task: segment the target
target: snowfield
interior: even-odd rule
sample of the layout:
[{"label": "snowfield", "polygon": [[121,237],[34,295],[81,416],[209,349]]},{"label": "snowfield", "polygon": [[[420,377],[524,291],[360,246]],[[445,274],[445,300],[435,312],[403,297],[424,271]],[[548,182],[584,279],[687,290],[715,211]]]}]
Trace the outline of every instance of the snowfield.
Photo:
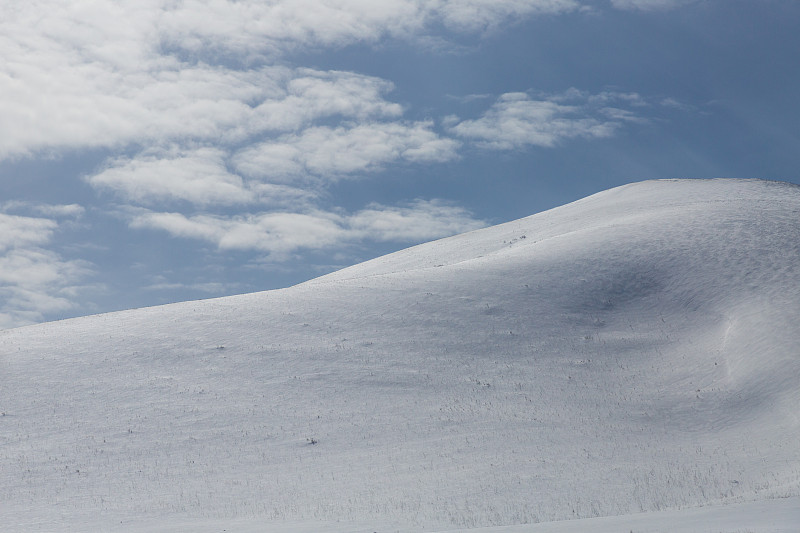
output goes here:
[{"label": "snowfield", "polygon": [[0,332],[0,525],[6,531],[440,531],[482,528],[495,533],[598,531],[763,532],[800,530],[800,186],[753,180],[665,180],[626,185],[531,217],[407,249],[287,289],[79,318]]}]

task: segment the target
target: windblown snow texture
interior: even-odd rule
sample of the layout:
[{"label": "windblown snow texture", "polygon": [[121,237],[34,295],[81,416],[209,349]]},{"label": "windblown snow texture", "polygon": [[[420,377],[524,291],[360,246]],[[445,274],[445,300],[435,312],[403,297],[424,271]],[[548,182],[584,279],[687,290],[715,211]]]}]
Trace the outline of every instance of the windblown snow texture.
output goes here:
[{"label": "windblown snow texture", "polygon": [[188,519],[358,523],[392,525],[403,530],[470,528],[615,515],[800,495],[800,187],[756,180],[670,180],[626,185],[528,218],[411,248],[287,289],[94,316],[0,332],[0,522],[18,531],[126,527],[137,520]]}]

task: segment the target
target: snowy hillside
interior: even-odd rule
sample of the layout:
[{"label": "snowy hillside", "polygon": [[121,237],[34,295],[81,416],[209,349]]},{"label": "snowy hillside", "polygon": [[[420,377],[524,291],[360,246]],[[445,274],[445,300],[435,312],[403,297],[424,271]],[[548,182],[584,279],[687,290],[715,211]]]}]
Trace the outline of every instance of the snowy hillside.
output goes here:
[{"label": "snowy hillside", "polygon": [[315,531],[327,522],[330,531],[452,530],[682,509],[724,503],[756,503],[800,494],[800,187],[775,182],[727,180],[650,181],[621,187],[524,219],[400,251],[288,289],[88,317],[0,332],[0,522],[11,531],[66,530],[155,530],[179,523],[261,530]]}]

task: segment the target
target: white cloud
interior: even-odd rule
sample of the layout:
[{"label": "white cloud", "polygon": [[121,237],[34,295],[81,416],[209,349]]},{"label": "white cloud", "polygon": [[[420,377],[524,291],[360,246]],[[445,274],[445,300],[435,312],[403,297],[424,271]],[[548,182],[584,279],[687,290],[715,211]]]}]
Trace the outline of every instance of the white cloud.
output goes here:
[{"label": "white cloud", "polygon": [[132,219],[131,226],[135,228],[144,228],[164,230],[173,236],[203,240],[212,243],[222,250],[255,250],[280,255],[304,248],[325,248],[341,243],[344,239],[344,230],[339,224],[339,217],[333,214],[315,213],[308,214],[283,212],[239,215],[232,217],[213,216],[204,214],[189,216],[178,213],[143,212]]},{"label": "white cloud", "polygon": [[505,150],[522,148],[526,146],[553,147],[566,140],[577,138],[604,138],[612,136],[626,122],[646,122],[632,110],[609,104],[615,103],[635,108],[649,105],[638,94],[607,92],[594,95],[574,90],[533,100],[527,93],[505,93],[478,119],[461,121],[456,117],[448,117],[449,131],[462,138],[471,140],[484,148]]},{"label": "white cloud", "polygon": [[[355,42],[370,42],[389,36],[420,39],[433,24],[443,24],[456,31],[477,31],[534,15],[562,13],[582,8],[577,0],[387,0],[380,2],[360,0],[183,0],[100,0],[91,3],[33,0],[22,3],[3,3],[0,9],[0,44],[5,60],[0,68],[0,158],[27,156],[43,151],[140,146],[163,149],[176,143],[254,144],[263,133],[294,133],[327,116],[362,123],[401,118],[402,107],[383,98],[393,87],[388,81],[346,72],[325,72],[281,66],[250,68],[265,53],[273,55],[306,46],[341,46]],[[550,142],[561,136],[602,135],[608,124],[561,119],[548,131],[528,127],[534,143]],[[556,107],[553,102],[526,104],[527,113],[562,115],[569,109]],[[619,7],[673,5],[665,0],[616,0]],[[465,136],[480,135],[486,121],[461,124]],[[442,158],[442,147],[431,152],[429,143],[418,153],[420,161]],[[236,69],[213,64],[220,57],[241,60]],[[351,135],[355,132],[350,126],[329,130]]]},{"label": "white cloud", "polygon": [[57,65],[37,64],[33,62],[10,66],[0,78],[0,92],[5,96],[0,102],[0,159],[16,155],[29,155],[44,150],[95,148],[120,148],[129,144],[164,144],[176,139],[217,139],[235,130],[253,112],[246,102],[264,95],[265,89],[258,83],[271,81],[270,71],[243,73],[225,72],[207,67],[197,68],[180,68],[175,65],[158,71],[126,72],[113,71],[96,64],[63,62]]},{"label": "white cloud", "polygon": [[[35,0],[22,3],[3,3],[0,7],[0,45],[5,59],[0,68],[0,159],[48,150],[121,147],[132,144],[162,145],[185,139],[242,141],[242,137],[267,130],[290,131],[324,116],[338,115],[359,120],[378,117],[399,117],[402,107],[381,98],[392,86],[386,81],[355,74],[274,67],[248,68],[246,57],[304,46],[336,46],[358,41],[373,41],[387,35],[419,36],[433,20],[473,30],[510,18],[575,8],[573,0],[456,0],[429,2],[418,0],[389,0],[378,2],[359,0],[289,0],[265,2],[261,0],[188,0],[180,3],[166,0],[100,0],[90,3]],[[244,62],[239,70],[210,64],[222,48]]]},{"label": "white cloud", "polygon": [[424,24],[424,13],[419,2],[407,0],[384,0],[377,2],[358,0],[293,0],[273,1],[251,0],[230,1],[222,0],[186,0],[163,11],[159,27],[168,43],[180,48],[195,51],[212,48],[232,50],[239,54],[254,52],[274,54],[300,46],[341,46],[357,41],[374,41],[387,34],[407,34],[418,30]]},{"label": "white cloud", "polygon": [[[503,150],[531,145],[552,146],[568,139],[608,137],[625,123],[641,120],[636,110],[643,103],[636,94],[567,92],[537,99],[517,92],[502,96],[482,117],[451,122],[448,138],[430,121],[407,120],[403,106],[388,97],[395,88],[390,81],[353,72],[298,68],[287,62],[297,52],[398,38],[426,45],[456,33],[482,33],[531,16],[572,12],[586,7],[578,0],[95,0],[90,2],[32,0],[0,3],[0,160],[94,149],[112,152],[103,166],[84,180],[97,190],[113,194],[124,203],[131,227],[158,229],[174,236],[202,240],[224,250],[255,250],[277,257],[308,249],[331,248],[365,241],[421,241],[470,230],[484,224],[462,208],[439,201],[419,201],[399,206],[372,205],[354,213],[322,210],[320,200],[328,183],[386,169],[389,165],[443,162],[456,158],[463,141]],[[89,265],[65,259],[50,249],[59,228],[84,214],[83,206],[9,202],[0,207],[0,296],[0,323],[17,325],[69,307]],[[678,5],[678,0],[614,0],[615,7],[640,9]],[[246,211],[228,216],[209,214],[219,207]]]},{"label": "white cloud", "polygon": [[0,66],[0,127],[0,159],[50,150],[93,148],[121,148],[129,145],[162,146],[189,140],[215,144],[244,142],[251,136],[271,131],[294,131],[322,118],[335,117],[359,120],[399,117],[402,107],[384,99],[382,95],[393,89],[391,83],[377,78],[346,72],[270,67],[241,71],[201,64],[187,65],[170,57],[143,54],[141,61],[119,67],[80,55],[66,43],[45,41],[31,44],[42,50],[29,51],[26,43],[0,37],[0,42],[8,56],[17,59]]},{"label": "white cloud", "polygon": [[612,5],[619,9],[635,9],[647,11],[650,10],[662,10],[671,9],[697,1],[698,0],[612,0]]},{"label": "white cloud", "polygon": [[366,240],[379,241],[415,242],[447,236],[483,227],[487,223],[474,219],[466,209],[436,200],[426,201],[418,200],[407,206],[385,206],[374,204],[352,215],[317,210],[304,213],[280,212],[240,215],[229,217],[206,215],[187,216],[180,213],[162,213],[143,210],[133,215],[130,222],[131,227],[162,230],[175,237],[192,238],[212,243],[222,250],[254,250],[268,253],[279,259],[303,249],[317,249],[332,248]]},{"label": "white cloud", "polygon": [[226,49],[241,54],[249,52],[275,54],[303,46],[343,46],[356,42],[374,42],[388,36],[410,38],[424,35],[430,25],[440,23],[455,31],[473,32],[495,27],[503,22],[535,15],[572,11],[581,6],[576,0],[433,0],[292,0],[274,1],[252,0],[227,1],[221,0],[187,0],[164,12],[159,25],[166,39],[174,46],[196,52],[208,48]]},{"label": "white cloud", "polygon": [[200,283],[194,283],[188,284],[182,283],[168,282],[162,275],[158,282],[143,287],[144,290],[161,292],[168,291],[190,291],[207,293],[213,295],[224,294],[239,286],[236,284],[228,284],[216,282]]},{"label": "white cloud", "polygon": [[149,203],[165,199],[182,200],[201,205],[248,203],[254,201],[254,191],[248,189],[240,177],[229,172],[226,167],[226,151],[214,148],[199,148],[194,150],[184,150],[174,149],[164,153],[160,151],[152,154],[144,153],[135,158],[119,158],[111,161],[109,167],[97,174],[87,177],[87,181],[96,187],[109,189],[115,191],[130,201]]},{"label": "white cloud", "polygon": [[126,201],[146,205],[175,201],[184,201],[202,207],[217,205],[272,204],[304,204],[314,198],[321,183],[350,175],[379,170],[387,164],[399,161],[412,162],[442,162],[456,157],[459,142],[441,137],[433,130],[432,122],[397,122],[372,122],[335,127],[319,126],[307,128],[296,134],[288,134],[244,148],[231,157],[225,147],[150,149],[131,157],[121,157],[109,160],[104,169],[84,179],[94,187],[111,191]]},{"label": "white cloud", "polygon": [[481,228],[487,225],[484,221],[474,219],[468,211],[461,207],[437,200],[417,200],[408,206],[393,207],[374,204],[348,218],[348,224],[351,230],[361,238],[379,241],[425,241]]},{"label": "white cloud", "polygon": [[489,29],[493,29],[502,23],[535,15],[554,14],[573,11],[582,6],[577,0],[540,0],[536,1],[526,0],[451,0],[445,2],[441,2],[435,12],[444,22],[448,26],[452,28],[470,31]]},{"label": "white cloud", "polygon": [[308,125],[317,119],[338,116],[350,120],[368,120],[378,118],[395,118],[400,116],[403,111],[400,105],[385,100],[383,95],[394,88],[390,82],[378,78],[342,71],[323,71],[308,69],[298,69],[284,75],[277,97],[265,99],[254,109],[247,126],[248,133],[258,133],[266,131],[292,131]]},{"label": "white cloud", "polygon": [[[193,108],[182,115],[163,111],[161,137],[150,136],[151,147],[134,156],[108,159],[104,169],[85,179],[95,187],[112,191],[127,201],[148,204],[173,200],[187,201],[197,205],[263,203],[274,202],[276,197],[311,198],[317,193],[313,190],[302,190],[264,181],[286,182],[304,173],[327,176],[377,169],[383,164],[398,159],[415,162],[443,161],[454,156],[457,142],[441,138],[432,130],[432,123],[394,120],[402,114],[402,107],[384,99],[382,94],[392,89],[392,85],[384,80],[347,72],[277,68],[263,69],[249,76],[237,74],[236,79],[242,82],[241,101],[228,107],[232,112],[205,106],[202,98],[189,105],[193,98],[181,96],[174,97],[175,108]],[[220,86],[218,98],[227,99],[224,77],[211,84],[214,71],[208,70],[209,83],[202,86],[212,95],[215,86]],[[166,100],[158,105],[168,108],[172,92],[184,93],[193,82],[184,89],[169,84],[160,91]],[[244,178],[228,169],[229,153],[237,146],[245,146],[234,159]],[[347,124],[339,127],[313,126],[313,122],[332,118]],[[113,139],[96,130],[97,142],[111,143]],[[269,141],[258,142],[265,134],[278,135]],[[140,142],[148,142],[147,134],[143,129]],[[42,135],[51,135],[53,131],[43,127]],[[138,106],[148,107],[143,100]],[[148,92],[160,92],[152,88]]]},{"label": "white cloud", "polygon": [[85,208],[77,204],[56,204],[58,205],[24,201],[13,200],[0,204],[0,211],[7,213],[11,211],[31,213],[48,217],[65,218],[80,218],[85,212]]},{"label": "white cloud", "polygon": [[241,151],[234,158],[235,168],[246,175],[284,181],[308,175],[333,177],[379,169],[385,164],[397,160],[416,162],[440,162],[454,158],[459,143],[451,139],[441,138],[433,131],[431,122],[393,122],[389,123],[368,123],[349,126],[308,128],[299,134],[283,136],[273,141],[264,142]]},{"label": "white cloud", "polygon": [[74,298],[79,290],[78,281],[89,273],[89,266],[86,262],[65,260],[56,253],[46,249],[58,227],[57,222],[49,219],[19,216],[0,213],[0,328],[14,327],[39,321],[47,314],[66,310],[74,307]]},{"label": "white cloud", "polygon": [[0,252],[5,252],[12,248],[22,248],[34,245],[40,245],[48,242],[57,226],[56,222],[52,220],[11,215],[0,213]]},{"label": "white cloud", "polygon": [[442,23],[456,31],[475,31],[509,21],[537,15],[567,12],[580,8],[578,0],[382,0],[378,2],[367,0],[181,0],[98,0],[91,2],[63,2],[56,0],[29,0],[23,3],[4,3],[1,8],[3,35],[11,42],[22,42],[29,51],[68,49],[94,63],[106,64],[124,70],[155,55],[194,52],[198,58],[205,52],[226,50],[245,60],[254,60],[260,54],[276,55],[303,47],[340,47],[356,42],[373,42],[388,36],[412,39],[425,34],[431,26]]},{"label": "white cloud", "polygon": [[31,208],[37,213],[44,216],[58,217],[79,218],[85,213],[85,208],[77,204],[56,205],[40,204],[36,204]]},{"label": "white cloud", "polygon": [[[276,177],[279,182],[302,171],[325,176],[373,169],[397,159],[408,161],[439,161],[453,157],[457,142],[437,137],[430,124],[401,122],[403,107],[384,98],[394,85],[385,80],[349,72],[271,67],[240,71],[200,64],[187,65],[172,57],[161,56],[140,42],[137,54],[131,54],[131,64],[109,59],[94,45],[85,44],[79,28],[76,37],[64,32],[33,32],[32,42],[6,37],[12,55],[27,60],[8,63],[0,74],[0,158],[62,149],[144,147],[136,156],[110,158],[103,169],[86,180],[95,187],[112,191],[127,201],[149,204],[180,199],[198,205],[224,204],[228,205],[270,201],[276,196],[312,197],[315,191],[286,190],[263,182],[265,177]],[[244,147],[236,161],[259,181],[246,180],[227,169],[230,152]],[[343,122],[341,126],[314,126],[317,121]],[[98,26],[87,13],[87,23],[93,35]],[[75,12],[64,19],[77,24]],[[40,48],[34,53],[24,47],[28,45]]]},{"label": "white cloud", "polygon": [[149,206],[179,201],[201,207],[245,205],[301,206],[304,213],[327,181],[379,170],[392,163],[430,163],[454,159],[460,142],[437,134],[431,121],[404,121],[402,106],[385,98],[394,86],[386,80],[350,72],[317,70],[280,65],[281,53],[311,46],[342,46],[356,42],[374,42],[387,36],[424,40],[428,28],[443,24],[453,31],[481,32],[503,22],[539,14],[565,12],[579,7],[575,0],[389,0],[378,2],[359,0],[135,0],[99,0],[90,4],[35,0],[0,6],[0,45],[7,59],[0,67],[0,159],[68,150],[103,148],[117,152],[99,171],[85,178],[93,187],[114,193],[125,202]]}]

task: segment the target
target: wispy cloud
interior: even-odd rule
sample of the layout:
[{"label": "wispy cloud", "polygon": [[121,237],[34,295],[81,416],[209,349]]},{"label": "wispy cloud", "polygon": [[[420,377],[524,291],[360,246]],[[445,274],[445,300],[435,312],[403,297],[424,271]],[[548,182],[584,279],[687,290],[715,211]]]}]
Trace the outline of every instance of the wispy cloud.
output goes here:
[{"label": "wispy cloud", "polygon": [[654,104],[637,93],[608,91],[593,93],[571,89],[558,94],[535,95],[519,92],[502,94],[479,118],[463,120],[456,116],[446,117],[445,123],[450,133],[466,141],[470,141],[483,148],[501,150],[520,149],[531,146],[553,147],[572,139],[599,139],[614,136],[624,125],[634,123],[643,124],[648,122]]},{"label": "wispy cloud", "polygon": [[418,200],[407,206],[385,206],[378,204],[373,204],[347,218],[346,223],[354,237],[361,238],[368,238],[380,241],[422,241],[478,229],[487,225],[484,221],[474,219],[470,213],[462,207],[438,200]]},{"label": "wispy cloud", "polygon": [[210,295],[223,294],[239,286],[235,284],[228,284],[216,282],[198,283],[192,283],[188,284],[184,283],[169,282],[165,277],[159,276],[157,281],[142,288],[145,290],[154,291],[161,293],[165,291],[188,291],[205,293]]},{"label": "wispy cloud", "polygon": [[445,0],[434,2],[395,0],[372,2],[353,0],[256,1],[252,0],[192,0],[178,3],[165,0],[131,0],[101,1],[90,4],[36,0],[0,6],[0,45],[6,58],[0,70],[0,159],[51,150],[157,144],[183,139],[232,139],[268,130],[287,131],[324,116],[339,115],[360,120],[377,117],[399,117],[402,108],[380,98],[392,85],[385,81],[344,72],[323,72],[275,66],[285,52],[314,46],[343,46],[357,42],[371,42],[390,36],[408,39],[422,38],[432,24],[443,24],[456,32],[476,32],[512,19],[574,10],[580,5],[573,0]]},{"label": "wispy cloud", "polygon": [[485,31],[508,21],[536,15],[567,12],[581,7],[577,0],[440,0],[433,2],[422,0],[383,0],[379,2],[365,2],[361,0],[301,0],[265,2],[252,0],[211,2],[195,0],[184,2],[164,12],[160,26],[170,42],[181,48],[194,51],[211,46],[240,53],[257,51],[274,54],[301,46],[342,46],[355,42],[374,42],[384,37],[415,38],[426,33],[431,25],[440,24],[454,31]]},{"label": "wispy cloud", "polygon": [[456,117],[450,118],[450,131],[458,136],[475,142],[482,147],[494,149],[510,149],[532,146],[552,147],[564,140],[580,137],[587,138],[599,138],[611,136],[620,125],[618,121],[600,116],[588,116],[586,107],[561,104],[555,99],[533,99],[525,93],[508,93],[503,95],[479,119],[458,121]]},{"label": "wispy cloud", "polygon": [[226,151],[214,148],[206,147],[193,150],[174,149],[166,151],[156,151],[146,152],[134,158],[118,158],[109,162],[108,168],[86,178],[95,187],[113,190],[129,201],[147,203],[168,200],[183,200],[200,205],[250,203],[253,199],[253,191],[247,189],[239,176],[228,172],[225,162]]},{"label": "wispy cloud", "polygon": [[19,216],[0,213],[0,254],[14,248],[21,248],[34,245],[40,245],[48,242],[57,226],[55,221],[48,219]]},{"label": "wispy cloud", "polygon": [[534,15],[553,14],[568,12],[581,8],[581,3],[576,0],[450,0],[442,2],[422,3],[431,6],[429,12],[431,18],[439,18],[449,27],[466,31],[489,30],[497,28],[500,24]]},{"label": "wispy cloud", "polygon": [[[75,299],[80,289],[79,281],[90,273],[90,265],[84,261],[66,260],[47,247],[58,229],[58,222],[52,219],[12,215],[0,213],[0,328],[8,328],[41,321],[46,314],[59,312],[73,308]],[[77,214],[80,210],[66,206],[53,206],[58,215],[68,213]]]},{"label": "wispy cloud", "polygon": [[[586,7],[578,0],[228,0],[99,0],[91,3],[33,0],[0,4],[0,161],[99,149],[109,153],[107,160],[83,179],[104,198],[109,194],[133,228],[156,229],[174,236],[211,243],[221,250],[256,250],[276,257],[308,249],[333,248],[367,240],[409,242],[444,236],[484,225],[463,208],[435,199],[389,206],[373,204],[349,212],[325,205],[330,184],[339,180],[365,178],[398,165],[418,165],[447,162],[457,158],[465,144],[497,149],[552,146],[575,138],[608,138],[626,124],[642,119],[638,94],[568,92],[547,97],[514,92],[501,96],[478,118],[451,118],[443,127],[435,120],[411,120],[405,106],[391,98],[395,87],[391,81],[354,72],[301,68],[290,61],[299,52],[400,38],[423,47],[436,40],[464,34],[480,35],[529,17],[575,12]],[[89,265],[65,259],[52,250],[54,234],[84,214],[81,205],[16,204],[0,209],[0,288],[6,297],[1,319],[5,325],[37,320],[44,313],[67,307]],[[614,6],[622,9],[675,6],[678,1],[614,0]]]},{"label": "wispy cloud", "polygon": [[80,218],[85,212],[85,208],[77,204],[49,204],[34,202],[14,200],[0,204],[0,212],[6,213],[29,214],[41,215],[46,217],[65,218]]},{"label": "wispy cloud", "polygon": [[698,1],[699,0],[612,0],[612,4],[615,8],[622,9],[633,9],[647,11],[664,10],[671,9]]},{"label": "wispy cloud", "polygon": [[[261,183],[265,181],[286,182],[303,175],[330,176],[375,169],[395,159],[410,161],[437,161],[452,157],[457,142],[439,137],[428,123],[399,121],[403,107],[385,99],[382,94],[392,89],[390,82],[349,72],[275,68],[235,76],[245,84],[238,101],[234,98],[226,107],[218,104],[230,96],[229,80],[225,75],[212,84],[219,89],[215,96],[210,86],[208,98],[217,101],[218,114],[201,99],[193,102],[193,116],[165,112],[169,125],[159,129],[159,135],[149,136],[141,130],[139,143],[150,145],[136,155],[111,158],[101,170],[85,179],[95,187],[112,191],[127,201],[146,203],[174,200],[186,201],[197,205],[244,204],[271,199],[279,192],[299,193]],[[191,98],[176,96],[176,107],[188,106]],[[314,125],[318,121],[343,123],[337,127]],[[152,127],[153,121],[142,120],[141,125]],[[230,170],[231,159],[239,173]],[[98,139],[111,140],[97,132]]]},{"label": "wispy cloud", "polygon": [[[27,156],[41,152],[93,148],[128,149],[132,147],[163,148],[188,141],[215,146],[221,143],[253,145],[263,141],[257,136],[293,133],[329,117],[360,123],[401,120],[403,107],[384,98],[393,87],[388,81],[349,72],[325,71],[277,66],[285,52],[314,46],[343,46],[357,42],[373,42],[388,36],[410,39],[423,38],[433,25],[442,25],[456,32],[475,32],[531,16],[571,12],[583,7],[577,0],[391,0],[380,2],[353,0],[256,1],[252,0],[192,0],[178,3],[165,0],[100,1],[89,4],[36,0],[0,7],[0,45],[7,59],[0,68],[0,158]],[[511,102],[517,97],[510,93],[482,120],[464,122],[458,129],[465,137],[482,137],[494,115],[517,113],[534,143],[581,135],[602,136],[612,124],[596,119],[566,118],[577,110],[549,101]],[[677,6],[679,0],[614,0],[620,9]],[[344,124],[327,131],[351,137],[356,130]],[[530,124],[553,118],[548,130]],[[442,149],[430,157],[441,160]]]},{"label": "wispy cloud", "polygon": [[238,215],[231,217],[203,214],[189,216],[179,213],[145,212],[134,217],[131,222],[132,227],[164,230],[173,236],[203,240],[212,243],[222,250],[254,250],[276,254],[283,254],[302,248],[325,248],[341,242],[344,232],[333,214],[323,212],[313,213],[274,212]]},{"label": "wispy cloud", "polygon": [[276,86],[269,96],[259,101],[254,108],[247,129],[249,133],[260,133],[266,131],[293,131],[308,125],[321,118],[337,117],[360,121],[401,117],[403,110],[400,105],[386,100],[383,96],[395,89],[391,82],[378,78],[345,71],[323,71],[305,68],[290,70],[279,70],[280,77],[275,76]]},{"label": "wispy cloud", "polygon": [[[439,132],[432,121],[407,121],[403,106],[387,98],[395,87],[387,80],[356,73],[293,67],[281,59],[285,52],[307,47],[340,46],[386,38],[425,39],[429,25],[443,25],[456,32],[480,32],[511,18],[574,9],[572,0],[545,0],[538,2],[460,0],[431,3],[411,0],[366,3],[353,0],[261,1],[192,0],[178,3],[159,0],[97,2],[91,6],[37,0],[0,10],[0,43],[8,60],[0,68],[0,159],[100,148],[112,152],[106,162],[83,179],[100,193],[113,195],[124,213],[137,212],[129,221],[133,228],[159,228],[173,235],[211,242],[221,249],[250,249],[277,254],[367,239],[388,239],[374,218],[382,212],[396,222],[391,239],[412,240],[475,227],[477,223],[465,212],[422,204],[379,209],[373,206],[353,218],[318,205],[327,183],[381,171],[393,164],[420,164],[455,159],[460,142]],[[45,246],[55,227],[37,233]],[[57,217],[55,210],[27,213]]]},{"label": "wispy cloud", "polygon": [[222,250],[254,250],[268,253],[277,261],[301,249],[320,249],[344,246],[365,240],[401,242],[415,240],[426,240],[484,227],[487,223],[475,219],[466,209],[437,200],[418,200],[406,206],[387,206],[372,204],[365,209],[350,215],[319,210],[302,213],[292,212],[272,212],[228,217],[204,214],[189,216],[178,213],[166,213],[141,210],[131,216],[132,227],[162,230],[173,236],[197,239],[212,243]]},{"label": "wispy cloud", "polygon": [[414,162],[440,162],[455,158],[458,142],[451,139],[443,138],[433,131],[431,122],[402,122],[380,123],[373,122],[332,128],[322,126],[309,128],[298,134],[283,136],[273,140],[257,144],[239,152],[234,158],[235,167],[245,175],[285,181],[308,175],[332,178],[350,174],[377,170],[387,163],[398,160]]}]

